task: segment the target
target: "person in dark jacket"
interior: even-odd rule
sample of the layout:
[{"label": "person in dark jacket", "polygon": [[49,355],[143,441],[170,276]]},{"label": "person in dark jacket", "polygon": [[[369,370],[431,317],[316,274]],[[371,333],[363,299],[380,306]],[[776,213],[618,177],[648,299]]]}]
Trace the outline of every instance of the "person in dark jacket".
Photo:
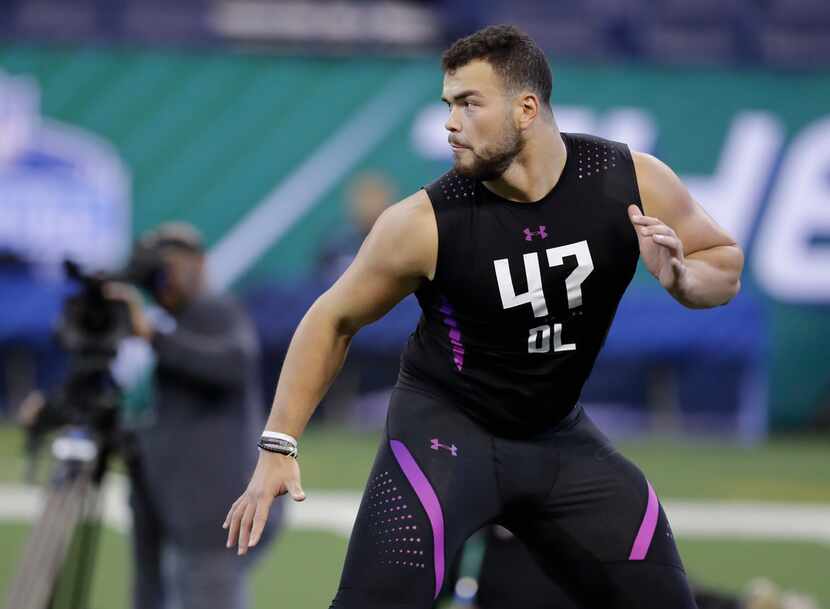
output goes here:
[{"label": "person in dark jacket", "polygon": [[223,551],[221,524],[227,506],[243,489],[240,482],[253,471],[257,457],[255,442],[264,423],[264,409],[260,392],[258,343],[253,326],[240,306],[231,297],[211,295],[205,289],[205,256],[201,238],[192,226],[171,222],[143,236],[139,245],[157,257],[161,268],[153,275],[150,290],[160,309],[153,314],[144,307],[136,289],[124,284],[109,284],[109,297],[128,302],[134,334],[151,344],[155,368],[151,376],[153,420],[135,431],[137,461],[131,468],[134,571],[133,600],[135,609],[246,609],[246,575],[253,561],[240,561]]}]

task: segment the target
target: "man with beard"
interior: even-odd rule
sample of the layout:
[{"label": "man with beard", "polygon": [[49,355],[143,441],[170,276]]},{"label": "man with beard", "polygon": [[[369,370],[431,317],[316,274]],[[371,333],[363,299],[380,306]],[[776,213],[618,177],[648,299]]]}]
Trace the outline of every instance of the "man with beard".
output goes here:
[{"label": "man with beard", "polygon": [[586,135],[559,133],[550,105],[551,72],[543,53],[528,36],[511,26],[493,26],[458,41],[443,55],[443,96],[450,112],[446,124],[454,157],[454,170],[382,213],[353,263],[327,292],[314,303],[298,327],[283,366],[271,414],[259,444],[263,450],[245,493],[232,505],[225,522],[228,547],[237,544],[240,555],[257,543],[274,497],[288,492],[297,501],[304,499],[296,457],[298,437],[344,359],[350,340],[360,327],[379,318],[405,296],[415,292],[424,313],[404,350],[398,383],[392,395],[386,428],[354,528],[333,609],[429,608],[443,586],[446,568],[467,537],[487,523],[500,523],[524,541],[544,570],[582,606],[631,609],[695,607],[672,534],[655,492],[639,469],[616,451],[584,412],[577,400],[640,256],[661,285],[685,307],[702,308],[725,304],[739,292],[743,256],[735,241],[698,206],[672,170],[652,156],[630,152],[626,145]]}]

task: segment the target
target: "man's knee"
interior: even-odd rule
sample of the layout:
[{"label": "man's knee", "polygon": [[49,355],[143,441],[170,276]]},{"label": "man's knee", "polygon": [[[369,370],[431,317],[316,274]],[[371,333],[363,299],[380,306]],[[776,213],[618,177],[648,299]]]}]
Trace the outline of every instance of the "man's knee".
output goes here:
[{"label": "man's knee", "polygon": [[685,573],[681,567],[647,561],[625,561],[605,565],[613,597],[608,607],[623,609],[698,609]]}]

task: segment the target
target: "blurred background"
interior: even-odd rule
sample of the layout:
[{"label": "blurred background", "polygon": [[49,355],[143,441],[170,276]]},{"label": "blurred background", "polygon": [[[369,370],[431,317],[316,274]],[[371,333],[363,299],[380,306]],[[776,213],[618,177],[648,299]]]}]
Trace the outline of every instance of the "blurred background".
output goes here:
[{"label": "blurred background", "polygon": [[[167,220],[190,222],[204,235],[210,287],[238,297],[254,321],[262,351],[263,411],[267,411],[288,340],[307,307],[345,269],[380,210],[448,170],[451,160],[444,125],[439,52],[454,40],[490,23],[513,23],[523,28],[548,52],[554,74],[553,103],[561,130],[600,135],[657,155],[675,169],[708,212],[737,238],[747,255],[742,294],[725,308],[691,312],[676,304],[642,268],[637,271],[582,399],[599,424],[644,469],[665,502],[690,574],[704,584],[741,594],[764,576],[782,588],[810,596],[817,607],[830,607],[830,304],[830,6],[826,0],[603,0],[423,1],[133,0],[1,0],[0,5],[0,535],[0,591],[11,579],[40,500],[30,484],[24,484],[24,438],[15,421],[22,401],[35,389],[49,390],[63,382],[67,357],[54,341],[54,328],[66,297],[77,288],[62,275],[61,260],[72,257],[90,271],[123,268],[135,237]],[[272,606],[277,594],[295,607],[327,607],[337,583],[353,514],[370,467],[402,346],[418,318],[417,302],[411,297],[356,337],[346,366],[302,439],[303,478],[309,502],[288,509],[285,529],[254,572],[254,607]],[[107,486],[105,524],[90,608],[129,607],[129,520],[123,481],[115,475]]]}]

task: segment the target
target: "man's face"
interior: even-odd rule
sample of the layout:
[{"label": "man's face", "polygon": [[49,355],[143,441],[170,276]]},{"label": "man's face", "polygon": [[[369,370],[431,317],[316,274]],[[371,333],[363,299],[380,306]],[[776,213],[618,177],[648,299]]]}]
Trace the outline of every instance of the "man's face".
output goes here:
[{"label": "man's face", "polygon": [[162,252],[162,257],[164,264],[164,280],[158,295],[160,304],[169,310],[176,310],[187,304],[202,291],[204,275],[204,255],[175,247],[171,247]]},{"label": "man's face", "polygon": [[505,90],[501,79],[488,62],[481,60],[475,60],[453,71],[445,73],[442,100],[448,104],[449,115],[445,128],[449,131],[448,140],[452,148],[455,170],[463,176],[477,180],[486,181],[499,178],[523,148],[524,142],[514,119],[512,97]]}]

